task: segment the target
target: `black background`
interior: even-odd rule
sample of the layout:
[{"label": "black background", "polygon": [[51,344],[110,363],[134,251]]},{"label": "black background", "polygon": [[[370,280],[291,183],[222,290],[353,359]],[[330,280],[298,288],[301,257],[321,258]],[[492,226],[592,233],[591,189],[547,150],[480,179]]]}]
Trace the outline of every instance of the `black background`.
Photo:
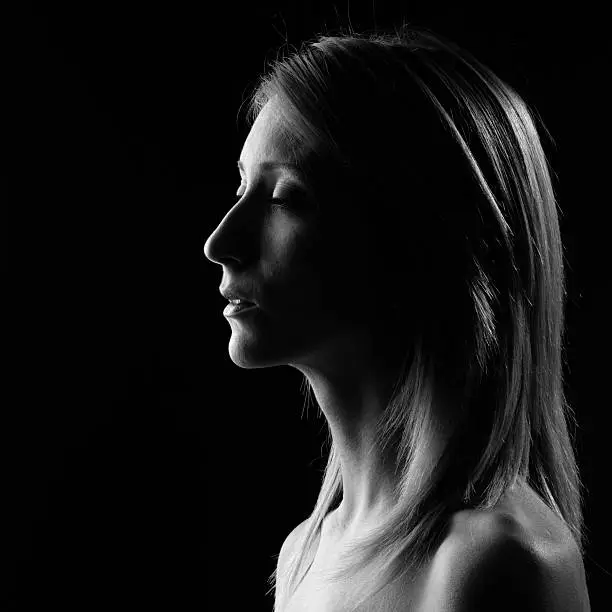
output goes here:
[{"label": "black background", "polygon": [[596,74],[599,59],[593,27],[600,18],[583,6],[576,12],[534,15],[533,4],[494,14],[436,3],[350,3],[299,3],[284,2],[204,7],[204,3],[143,3],[114,1],[23,4],[24,12],[2,19],[8,45],[3,57],[4,148],[8,289],[5,296],[8,337],[2,471],[3,507],[11,513],[1,529],[10,572],[3,574],[3,609],[109,610],[156,606],[168,609],[273,609],[266,583],[283,539],[314,505],[322,470],[323,421],[302,413],[301,377],[292,369],[241,370],[230,361],[227,350],[230,329],[222,314],[221,269],[203,257],[203,244],[232,204],[239,180],[235,165],[247,132],[237,115],[247,89],[284,41],[295,47],[324,28],[352,25],[357,31],[400,24],[403,17],[443,33],[465,46],[518,89],[539,112],[557,144],[544,144],[554,169],[568,263],[567,350],[567,394],[579,417],[578,456],[587,491],[586,521],[591,542],[585,562],[593,609],[597,609],[611,584],[605,530],[606,428],[605,357],[601,310],[606,282],[601,262],[606,171],[601,158],[605,83]]}]

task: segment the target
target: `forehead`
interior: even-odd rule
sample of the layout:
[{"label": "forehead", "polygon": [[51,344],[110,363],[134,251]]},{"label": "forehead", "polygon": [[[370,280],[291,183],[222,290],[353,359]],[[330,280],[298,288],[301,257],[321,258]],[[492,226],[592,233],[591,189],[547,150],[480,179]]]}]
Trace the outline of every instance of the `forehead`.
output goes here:
[{"label": "forehead", "polygon": [[238,164],[243,177],[254,180],[262,175],[269,174],[276,177],[285,175],[289,177],[315,200],[319,210],[322,202],[336,200],[343,184],[330,164],[319,153],[316,146],[298,131],[285,116],[274,97],[266,103],[257,116],[244,143]]},{"label": "forehead", "polygon": [[278,107],[274,101],[268,101],[262,109],[255,120],[244,143],[240,157],[242,163],[247,171],[266,162],[284,162],[291,163],[295,161],[295,146],[291,141],[284,126],[284,121]]}]

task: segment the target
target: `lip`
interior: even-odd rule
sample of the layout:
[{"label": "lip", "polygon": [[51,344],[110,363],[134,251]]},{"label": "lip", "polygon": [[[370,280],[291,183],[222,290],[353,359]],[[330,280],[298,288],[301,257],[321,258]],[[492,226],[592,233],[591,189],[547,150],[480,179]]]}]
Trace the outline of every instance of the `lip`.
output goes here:
[{"label": "lip", "polygon": [[228,300],[239,299],[255,304],[254,300],[253,300],[244,292],[237,288],[229,287],[225,289],[220,289],[220,292],[223,297]]},{"label": "lip", "polygon": [[250,313],[258,308],[256,304],[252,304],[248,306],[243,306],[239,304],[238,305],[230,303],[225,308],[223,311],[223,315],[228,318],[232,317],[237,317]]}]

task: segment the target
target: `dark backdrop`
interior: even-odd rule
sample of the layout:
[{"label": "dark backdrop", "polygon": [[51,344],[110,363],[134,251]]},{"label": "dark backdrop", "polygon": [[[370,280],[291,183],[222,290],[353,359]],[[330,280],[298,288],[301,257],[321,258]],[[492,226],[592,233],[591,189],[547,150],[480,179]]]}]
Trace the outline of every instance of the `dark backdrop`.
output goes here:
[{"label": "dark backdrop", "polygon": [[239,179],[235,166],[246,132],[236,115],[248,87],[285,40],[294,47],[323,28],[351,24],[357,31],[401,23],[402,16],[454,38],[511,83],[537,108],[558,145],[545,144],[555,171],[569,268],[567,393],[579,419],[579,459],[588,493],[586,515],[591,542],[585,562],[593,607],[611,585],[604,527],[607,468],[604,377],[606,351],[602,349],[602,298],[606,283],[601,258],[604,170],[601,151],[605,97],[595,70],[599,60],[592,28],[599,18],[586,9],[540,17],[516,4],[497,16],[435,4],[351,3],[349,15],[346,3],[256,3],[197,9],[193,3],[112,2],[22,3],[23,13],[2,19],[9,44],[3,58],[3,99],[10,103],[2,118],[9,288],[5,293],[8,366],[3,416],[2,506],[11,513],[1,529],[10,572],[2,574],[4,609],[108,610],[160,606],[170,609],[272,609],[266,582],[285,535],[306,516],[314,503],[322,469],[323,420],[302,416],[301,377],[292,369],[242,370],[233,365],[226,350],[231,329],[222,315],[221,268],[204,259],[203,244],[233,202]]}]

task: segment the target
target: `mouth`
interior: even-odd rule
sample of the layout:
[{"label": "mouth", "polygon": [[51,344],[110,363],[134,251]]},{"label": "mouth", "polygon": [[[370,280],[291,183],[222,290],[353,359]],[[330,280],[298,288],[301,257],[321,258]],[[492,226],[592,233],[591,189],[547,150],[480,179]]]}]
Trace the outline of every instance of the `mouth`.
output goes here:
[{"label": "mouth", "polygon": [[248,311],[252,311],[258,308],[254,303],[242,300],[238,303],[231,302],[226,306],[223,312],[224,316],[229,317],[238,315]]}]

